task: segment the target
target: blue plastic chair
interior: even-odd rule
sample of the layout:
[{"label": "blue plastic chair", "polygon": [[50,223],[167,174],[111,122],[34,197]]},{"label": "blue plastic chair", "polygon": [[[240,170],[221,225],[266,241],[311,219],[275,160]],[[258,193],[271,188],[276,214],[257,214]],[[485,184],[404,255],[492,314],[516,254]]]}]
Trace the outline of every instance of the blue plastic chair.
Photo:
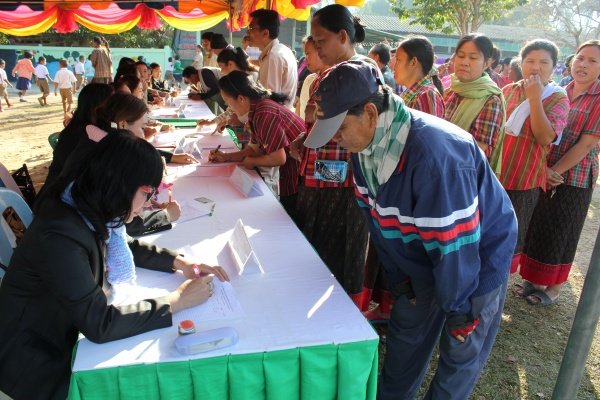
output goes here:
[{"label": "blue plastic chair", "polygon": [[[31,224],[33,217],[32,211],[22,197],[12,190],[4,188],[0,188],[0,217],[3,220],[0,229],[0,263],[5,266],[8,266],[13,252],[13,247],[8,233],[5,229],[10,229],[2,216],[5,210],[10,207],[14,209],[26,228]],[[0,278],[4,277],[4,272],[0,267]]]},{"label": "blue plastic chair", "polygon": [[55,132],[48,136],[48,141],[52,149],[54,150],[59,140],[60,132]]}]

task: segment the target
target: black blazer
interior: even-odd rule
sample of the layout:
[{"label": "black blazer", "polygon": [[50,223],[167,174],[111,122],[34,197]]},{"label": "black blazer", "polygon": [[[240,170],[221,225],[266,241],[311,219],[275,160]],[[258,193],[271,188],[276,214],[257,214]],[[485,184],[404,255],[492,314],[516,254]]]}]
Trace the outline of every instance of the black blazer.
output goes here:
[{"label": "black blazer", "polygon": [[[142,301],[138,304],[120,307],[108,306],[102,287],[104,274],[103,243],[96,238],[76,210],[54,198],[46,198],[12,257],[8,270],[0,287],[0,390],[16,399],[37,399],[66,398],[71,371],[71,355],[80,331],[91,341],[101,343],[128,337],[148,331],[172,325],[170,306],[166,297]],[[131,239],[130,244],[136,265],[171,273],[175,253]]]}]

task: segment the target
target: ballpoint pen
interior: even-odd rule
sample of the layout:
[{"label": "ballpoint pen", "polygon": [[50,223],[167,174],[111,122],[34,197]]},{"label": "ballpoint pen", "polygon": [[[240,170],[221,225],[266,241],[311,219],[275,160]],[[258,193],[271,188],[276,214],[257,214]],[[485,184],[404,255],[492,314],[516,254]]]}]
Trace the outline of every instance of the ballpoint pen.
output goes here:
[{"label": "ballpoint pen", "polygon": [[209,217],[212,217],[213,216],[216,204],[217,203],[213,203],[212,208],[211,206],[211,210],[209,214]]}]

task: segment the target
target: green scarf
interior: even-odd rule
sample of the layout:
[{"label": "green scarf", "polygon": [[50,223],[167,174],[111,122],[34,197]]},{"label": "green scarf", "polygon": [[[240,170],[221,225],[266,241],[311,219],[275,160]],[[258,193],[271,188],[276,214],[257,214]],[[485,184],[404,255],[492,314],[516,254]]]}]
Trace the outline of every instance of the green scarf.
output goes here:
[{"label": "green scarf", "polygon": [[377,125],[372,142],[362,151],[358,153],[359,162],[368,187],[372,195],[376,197],[379,186],[387,182],[391,176],[396,171],[411,126],[410,119],[410,114],[399,97],[389,94],[389,105],[388,109],[379,115]]},{"label": "green scarf", "polygon": [[[489,76],[485,73],[479,78],[470,82],[462,82],[457,78],[455,74],[451,74],[451,90],[463,98],[462,99],[449,121],[469,132],[472,124],[491,95],[498,95],[504,104],[505,102],[501,89],[497,85]],[[492,168],[498,176],[501,170],[502,150],[504,139],[504,128],[506,115],[503,115],[501,130],[489,161]]]}]

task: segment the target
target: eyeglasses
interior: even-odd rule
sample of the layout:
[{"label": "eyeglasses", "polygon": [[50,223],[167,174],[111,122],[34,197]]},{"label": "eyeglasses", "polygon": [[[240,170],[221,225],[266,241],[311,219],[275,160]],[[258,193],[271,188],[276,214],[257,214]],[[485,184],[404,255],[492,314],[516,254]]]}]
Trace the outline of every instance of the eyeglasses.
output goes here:
[{"label": "eyeglasses", "polygon": [[248,26],[246,29],[247,33],[248,32],[255,30],[259,30],[261,28],[258,26]]},{"label": "eyeglasses", "polygon": [[146,193],[146,202],[151,200],[150,199],[157,193],[157,189],[153,187],[149,186],[140,186],[140,188],[139,189]]}]

